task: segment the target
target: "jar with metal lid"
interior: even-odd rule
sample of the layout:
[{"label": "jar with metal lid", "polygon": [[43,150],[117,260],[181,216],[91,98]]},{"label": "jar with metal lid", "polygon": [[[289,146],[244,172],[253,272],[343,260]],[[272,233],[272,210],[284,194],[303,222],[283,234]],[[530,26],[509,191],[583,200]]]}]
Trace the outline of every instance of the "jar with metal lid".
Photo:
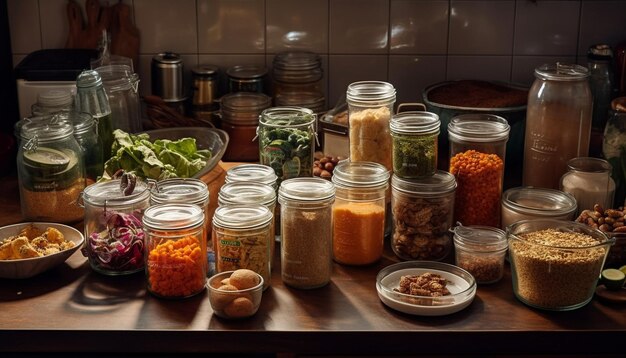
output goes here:
[{"label": "jar with metal lid", "polygon": [[74,130],[71,124],[66,121],[53,122],[43,121],[34,121],[21,125],[21,139],[17,157],[17,167],[22,215],[27,220],[66,223],[78,222],[83,219],[83,209],[77,205],[80,194],[85,187],[85,173],[84,162],[80,148],[73,134]]},{"label": "jar with metal lid", "polygon": [[259,123],[259,116],[263,111],[271,106],[271,97],[261,93],[241,92],[238,92],[225,95],[221,98],[220,121],[220,127],[228,133],[230,141],[228,146],[224,154],[224,160],[229,161],[259,161],[258,141],[256,138],[256,129]]},{"label": "jar with metal lid", "polygon": [[114,129],[120,129],[128,133],[135,133],[142,130],[140,114],[140,102],[138,90],[139,78],[137,74],[132,72],[130,67],[123,65],[109,65],[97,68],[96,71],[100,74],[108,99],[111,110],[111,121]]},{"label": "jar with metal lid", "polygon": [[151,86],[152,94],[161,98],[167,103],[173,106],[176,103],[184,102],[187,98],[185,92],[183,70],[184,72],[184,64],[180,55],[172,52],[163,52],[154,56],[151,61]]},{"label": "jar with metal lid", "polygon": [[505,258],[508,248],[508,244],[505,232],[498,228],[483,226],[465,226],[459,225],[452,229],[454,233],[455,261],[456,265],[468,271],[476,280],[477,284],[489,284],[497,282],[503,277],[504,271]]},{"label": "jar with metal lid", "polygon": [[499,116],[487,114],[464,114],[452,118],[448,126],[448,131],[450,146],[450,172],[455,176],[457,184],[455,200],[455,220],[466,226],[477,225],[500,227],[500,203],[503,185],[506,147],[510,131],[510,127],[506,120]]},{"label": "jar with metal lid", "polygon": [[205,288],[207,275],[206,232],[204,228],[204,213],[201,207],[194,204],[160,204],[149,207],[144,213],[142,222],[146,233],[146,247],[145,252],[147,289],[154,295],[164,298],[186,298],[202,292]]},{"label": "jar with metal lid", "polygon": [[222,272],[240,269],[249,269],[256,272],[262,276],[264,281],[264,290],[271,285],[271,247],[274,243],[271,227],[273,215],[266,205],[259,204],[223,205],[217,208],[213,217],[213,237],[216,244],[216,253],[217,271]]},{"label": "jar with metal lid", "polygon": [[350,154],[350,161],[370,161],[379,163],[385,166],[389,171],[393,171],[392,158],[392,139],[389,126],[396,98],[396,91],[392,84],[378,81],[362,81],[352,83],[348,86],[346,96],[348,107]]},{"label": "jar with metal lid", "polygon": [[241,164],[226,170],[225,183],[238,182],[257,182],[269,185],[276,190],[278,189],[277,184],[277,177],[273,169],[267,165],[259,164]]},{"label": "jar with metal lid", "polygon": [[263,67],[251,65],[238,65],[227,69],[228,87],[230,93],[239,92],[250,92],[263,93],[267,94],[267,88],[266,79],[268,70]]},{"label": "jar with metal lid", "polygon": [[142,220],[145,211],[150,205],[150,193],[147,183],[138,180],[133,182],[134,188],[130,194],[126,194],[122,184],[124,179],[116,179],[109,181],[99,182],[86,187],[82,194],[82,200],[85,210],[84,233],[86,242],[82,253],[88,258],[91,267],[97,272],[107,275],[125,275],[144,270],[145,264],[144,260],[145,236]]},{"label": "jar with metal lid", "polygon": [[31,111],[34,116],[39,116],[59,112],[68,112],[72,110],[74,99],[71,91],[59,90],[51,90],[37,94],[37,102],[31,106]]},{"label": "jar with metal lid", "polygon": [[218,90],[218,80],[219,68],[213,65],[203,64],[192,68],[192,87],[193,91],[192,104],[192,113],[194,117],[205,122],[215,124],[216,120],[215,117],[219,110],[219,105],[215,99],[219,97]]},{"label": "jar with metal lid", "polygon": [[349,265],[366,265],[377,261],[382,257],[385,232],[386,201],[385,196],[388,185],[390,173],[382,164],[371,162],[356,162],[342,161],[334,169],[332,179],[336,189],[335,200],[333,207],[333,257],[336,262]]},{"label": "jar with metal lid", "polygon": [[419,179],[404,179],[394,174],[391,180],[392,195],[391,202],[393,227],[391,241],[391,246],[396,256],[404,260],[431,260],[438,261],[444,259],[450,252],[452,248],[452,240],[449,230],[452,226],[454,209],[456,182],[453,175],[445,171],[437,170],[433,176]]},{"label": "jar with metal lid", "polygon": [[504,229],[508,226],[520,220],[541,219],[554,219],[570,221],[574,221],[577,210],[577,201],[571,194],[558,190],[545,188],[523,187],[515,187],[505,191],[502,196],[501,227]]},{"label": "jar with metal lid", "polygon": [[332,237],[333,233],[332,212],[332,206],[335,199],[335,188],[334,184],[324,179],[310,177],[312,178],[294,178],[283,181],[279,189],[278,200],[281,206],[281,276],[284,283],[289,286],[302,289],[311,289],[324,286],[330,282],[332,267]]},{"label": "jar with metal lid", "polygon": [[587,157],[572,158],[568,162],[568,171],[562,176],[560,189],[565,192],[570,193],[576,200],[578,206],[577,214],[580,214],[584,209],[593,210],[595,204],[599,204],[603,209],[609,209],[613,207],[613,203],[615,191],[615,182],[611,176],[612,168],[611,164],[603,159]]},{"label": "jar with metal lid", "polygon": [[273,74],[274,96],[276,106],[298,106],[308,108],[317,113],[323,112],[325,107],[325,98],[322,89],[323,72],[321,58],[318,54],[312,52],[302,51],[288,51],[277,54],[273,60]]},{"label": "jar with metal lid", "polygon": [[611,102],[611,106],[610,115],[605,128],[604,133],[602,150],[604,158],[613,166],[612,177],[616,184],[615,199],[616,206],[622,205],[626,206],[626,97],[618,97]]},{"label": "jar with metal lid", "polygon": [[309,109],[298,107],[273,107],[264,110],[261,114],[257,131],[259,138],[259,149],[260,163],[269,166],[273,169],[278,178],[278,183],[284,180],[297,177],[312,177],[316,133],[315,129],[316,115]]},{"label": "jar with metal lid", "polygon": [[392,146],[393,172],[400,177],[405,178],[419,178],[433,175],[437,169],[438,143],[438,136],[441,123],[437,114],[429,112],[405,112],[397,114],[391,117],[390,128],[393,141]]},{"label": "jar with metal lid", "polygon": [[584,66],[556,63],[542,65],[535,69],[535,80],[529,92],[526,121],[524,152],[523,177],[523,185],[558,189],[561,176],[567,171],[567,161],[572,158],[588,155],[590,139],[592,114],[592,97],[589,85],[589,72]]}]

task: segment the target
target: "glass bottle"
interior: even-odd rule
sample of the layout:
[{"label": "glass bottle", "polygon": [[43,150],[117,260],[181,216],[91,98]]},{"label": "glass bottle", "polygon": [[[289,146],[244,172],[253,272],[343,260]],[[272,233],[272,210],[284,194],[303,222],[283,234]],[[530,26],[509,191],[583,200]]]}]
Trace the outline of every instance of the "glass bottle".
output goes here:
[{"label": "glass bottle", "polygon": [[500,227],[500,203],[503,185],[506,148],[510,130],[508,122],[502,117],[489,114],[464,114],[453,117],[448,125],[448,133],[450,145],[450,171],[455,177],[457,184],[455,200],[455,220],[466,226],[473,225]]},{"label": "glass bottle", "polygon": [[574,196],[578,206],[577,215],[586,209],[593,210],[595,204],[598,204],[604,209],[612,208],[615,191],[615,183],[611,176],[612,166],[605,160],[597,158],[585,157],[577,157],[568,161],[568,170],[561,179],[561,190]]},{"label": "glass bottle", "polygon": [[304,51],[288,51],[277,54],[274,58],[273,63],[273,74],[274,96],[276,106],[297,106],[311,109],[316,113],[324,112],[325,104],[325,99],[322,90],[323,69],[322,68],[321,57],[316,53]]},{"label": "glass bottle", "polygon": [[84,234],[86,239],[83,253],[88,258],[90,265],[95,271],[107,275],[125,275],[144,270],[144,258],[145,236],[142,220],[144,212],[150,205],[150,192],[147,184],[141,181],[137,181],[133,191],[127,195],[121,187],[122,178],[109,181],[99,182],[89,186],[83,191],[82,198],[85,210],[85,217]]},{"label": "glass bottle", "polygon": [[567,171],[567,161],[572,158],[588,155],[591,129],[592,107],[592,98],[589,86],[589,71],[584,67],[577,65],[556,63],[541,65],[535,69],[535,80],[529,92],[526,122],[524,152],[523,175],[523,186],[531,186],[558,189],[561,176]]},{"label": "glass bottle", "polygon": [[108,99],[111,110],[111,121],[114,129],[120,129],[128,133],[135,133],[142,130],[140,114],[140,102],[138,90],[139,78],[137,74],[133,73],[130,67],[122,65],[109,65],[97,68],[96,71],[100,74]]},{"label": "glass bottle", "polygon": [[438,143],[438,138],[440,126],[439,118],[437,114],[428,112],[404,112],[392,116],[390,124],[391,135],[393,139],[392,146],[393,171],[397,175],[403,178],[418,178],[432,176],[437,169]]},{"label": "glass bottle", "polygon": [[68,112],[72,110],[74,100],[71,91],[59,90],[52,90],[40,93],[37,95],[37,102],[31,106],[31,111],[34,116],[39,116],[63,111]]},{"label": "glass bottle", "polygon": [[604,131],[603,146],[603,157],[613,166],[612,177],[616,184],[615,200],[616,206],[622,205],[626,206],[626,97],[618,97],[611,102],[611,106],[610,115]]}]

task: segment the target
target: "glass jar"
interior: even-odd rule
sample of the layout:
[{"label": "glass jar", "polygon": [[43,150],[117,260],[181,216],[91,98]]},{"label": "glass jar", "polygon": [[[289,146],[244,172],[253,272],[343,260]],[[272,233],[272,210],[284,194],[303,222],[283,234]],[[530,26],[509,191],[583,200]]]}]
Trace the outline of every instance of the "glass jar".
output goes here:
[{"label": "glass jar", "polygon": [[256,131],[259,121],[259,116],[263,111],[271,106],[271,97],[261,93],[238,92],[225,95],[222,97],[220,114],[221,120],[220,127],[228,133],[230,142],[224,154],[224,160],[229,161],[258,161],[259,157],[258,142],[256,138]]},{"label": "glass jar", "polygon": [[215,124],[215,117],[219,109],[219,104],[215,101],[218,96],[218,82],[219,68],[216,66],[204,64],[192,69],[192,87],[193,91],[192,104],[192,111],[194,118],[201,120],[207,123]]},{"label": "glass jar", "polygon": [[31,111],[34,116],[40,116],[53,113],[62,112],[68,112],[72,110],[74,100],[71,91],[61,90],[51,90],[45,92],[39,93],[37,97],[37,102],[31,106]]},{"label": "glass jar", "polygon": [[487,114],[464,114],[452,118],[448,126],[448,131],[450,146],[450,172],[455,176],[457,184],[455,203],[455,220],[466,226],[477,225],[500,227],[500,203],[503,185],[506,145],[509,135],[510,127],[505,119],[499,116]]},{"label": "glass jar", "polygon": [[396,90],[390,83],[376,81],[362,81],[352,83],[348,86],[346,96],[348,107],[350,154],[350,161],[369,161],[379,163],[385,166],[389,171],[393,171],[392,158],[392,139],[389,126],[396,98]]},{"label": "glass jar", "polygon": [[501,225],[503,229],[517,221],[543,218],[574,221],[576,215],[577,203],[576,199],[571,194],[558,190],[545,188],[523,187],[515,187],[505,191],[502,196]]},{"label": "glass jar", "polygon": [[280,185],[278,200],[281,206],[281,276],[284,283],[289,286],[302,289],[312,289],[327,285],[330,281],[332,269],[332,237],[333,233],[332,216],[332,205],[335,199],[335,188],[332,183],[324,179],[310,177],[312,178],[293,178],[285,181]]},{"label": "glass jar", "polygon": [[323,72],[321,58],[318,54],[312,52],[302,51],[288,51],[277,54],[274,58],[273,63],[273,75],[274,95],[275,101],[277,106],[298,106],[311,109],[316,113],[322,112],[325,107],[325,99],[322,90],[322,86]]},{"label": "glass jar", "polygon": [[233,271],[239,269],[249,269],[256,272],[262,276],[264,281],[264,290],[271,285],[271,247],[274,243],[273,236],[271,232],[272,213],[266,206],[259,204],[243,204],[241,205],[233,205],[221,206],[216,209],[213,219],[213,238],[216,243],[216,254],[217,272]]},{"label": "glass jar", "polygon": [[266,68],[252,65],[238,65],[227,69],[228,87],[230,93],[239,92],[250,92],[263,93],[267,94],[267,86],[266,82],[267,72],[268,72]]},{"label": "glass jar", "polygon": [[97,130],[97,123],[89,113],[67,112],[57,114],[61,120],[66,120],[72,124],[74,128],[74,135],[82,151],[86,171],[87,185],[94,183],[104,174],[104,164],[102,161],[103,155],[102,142]]},{"label": "glass jar", "polygon": [[22,215],[26,220],[65,223],[77,222],[83,219],[83,209],[77,205],[80,194],[85,187],[85,174],[84,163],[80,148],[73,134],[74,130],[71,124],[65,121],[56,122],[40,121],[34,121],[21,125],[21,139],[17,159],[17,167]]},{"label": "glass jar", "polygon": [[603,153],[604,157],[613,167],[612,176],[616,184],[615,200],[616,206],[622,205],[626,206],[626,97],[618,97],[611,102],[611,106],[610,115],[604,131],[603,148]]},{"label": "glass jar", "polygon": [[390,174],[382,164],[371,162],[351,162],[345,161],[338,164],[333,171],[332,181],[336,189],[336,199],[333,205],[333,257],[336,262],[349,265],[364,265],[373,263],[382,257],[385,232],[385,219],[386,205],[385,194],[387,189]]},{"label": "glass jar", "polygon": [[437,170],[433,176],[420,179],[404,179],[394,174],[391,179],[392,195],[391,202],[393,227],[391,241],[391,246],[396,256],[404,260],[429,260],[438,261],[444,259],[450,252],[452,248],[452,240],[449,230],[452,226],[454,209],[456,182],[454,176],[448,172]]},{"label": "glass jar", "polygon": [[612,166],[605,160],[597,158],[586,157],[572,158],[568,162],[568,171],[562,176],[560,190],[571,194],[576,200],[578,207],[578,214],[587,209],[593,210],[595,204],[598,204],[604,209],[612,208],[615,190],[615,183],[611,176]]},{"label": "glass jar", "polygon": [[133,73],[130,67],[122,65],[110,65],[97,68],[96,70],[100,75],[108,98],[111,111],[111,121],[114,129],[120,129],[128,133],[135,133],[142,130],[140,114],[140,102],[138,90],[139,78],[137,74]]},{"label": "glass jar", "polygon": [[204,214],[202,208],[193,204],[162,204],[149,207],[144,213],[143,223],[146,234],[146,247],[145,252],[147,289],[154,295],[163,298],[186,298],[202,292],[205,288],[207,275],[206,234],[204,227]]},{"label": "glass jar", "polygon": [[588,70],[583,66],[557,63],[556,65],[545,64],[535,69],[535,80],[529,92],[526,121],[523,172],[523,185],[558,189],[561,176],[567,171],[567,161],[572,158],[588,155],[591,129],[592,107],[592,98],[588,80],[589,76]]},{"label": "glass jar", "polygon": [[455,260],[456,265],[468,271],[475,279],[478,284],[488,284],[497,282],[503,277],[505,260],[508,245],[504,231],[498,228],[483,226],[465,226],[459,225],[453,229],[454,234]]},{"label": "glass jar", "polygon": [[396,175],[403,178],[418,178],[432,176],[437,169],[438,143],[438,138],[440,126],[439,116],[437,114],[428,112],[402,112],[391,117],[390,128],[393,141],[392,146],[393,170]]},{"label": "glass jar", "polygon": [[601,149],[602,135],[605,128],[609,113],[610,106],[613,95],[614,84],[612,67],[613,61],[613,54],[610,46],[603,44],[598,44],[590,47],[587,53],[587,67],[589,71],[589,82],[591,94],[593,99],[592,114],[592,123],[590,149],[589,156],[596,157],[601,156]]},{"label": "glass jar", "polygon": [[91,267],[97,272],[107,275],[125,275],[144,270],[145,264],[144,260],[145,234],[142,222],[143,213],[150,205],[150,192],[147,184],[141,181],[137,181],[131,194],[126,195],[121,187],[122,179],[101,182],[90,185],[83,191],[82,200],[85,210],[85,221],[84,226],[85,244],[83,253],[88,259]]},{"label": "glass jar", "polygon": [[279,185],[282,180],[298,177],[311,177],[314,158],[315,138],[315,129],[316,115],[309,109],[297,107],[273,107],[265,110],[261,113],[258,130],[260,163],[271,167],[277,176]]}]

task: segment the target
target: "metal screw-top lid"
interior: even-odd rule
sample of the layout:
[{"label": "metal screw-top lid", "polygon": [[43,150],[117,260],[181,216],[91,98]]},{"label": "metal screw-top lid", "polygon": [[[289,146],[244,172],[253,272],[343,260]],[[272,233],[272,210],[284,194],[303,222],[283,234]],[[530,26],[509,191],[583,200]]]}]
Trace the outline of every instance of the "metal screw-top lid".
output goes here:
[{"label": "metal screw-top lid", "polygon": [[277,177],[273,169],[268,166],[260,164],[243,164],[231,168],[226,172],[225,183],[236,182],[257,182],[270,185],[270,186],[275,187],[276,185]]},{"label": "metal screw-top lid", "polygon": [[162,230],[177,230],[194,228],[194,227],[202,225],[204,221],[204,212],[199,206],[192,204],[162,204],[158,205],[152,206],[144,212],[143,221],[144,227],[151,229]]},{"label": "metal screw-top lid", "polygon": [[396,175],[397,174],[392,175],[391,183],[392,189],[408,194],[426,196],[436,196],[453,192],[457,187],[455,176],[446,171],[438,170],[432,176],[419,179],[404,179]]},{"label": "metal screw-top lid", "polygon": [[473,113],[460,115],[453,117],[448,125],[448,129],[449,139],[453,141],[467,141],[484,143],[485,142],[508,140],[510,130],[510,126],[505,118],[496,115],[488,114],[480,114]]},{"label": "metal screw-top lid", "polygon": [[358,81],[350,84],[347,89],[346,97],[348,104],[360,105],[362,106],[381,105],[385,105],[392,103],[396,100],[396,91],[392,84],[380,81]]},{"label": "metal screw-top lid", "polygon": [[193,178],[171,178],[165,180],[159,181],[152,190],[151,200],[154,204],[177,203],[190,203],[202,206],[209,202],[209,191],[207,186],[202,180]]},{"label": "metal screw-top lid", "polygon": [[194,77],[199,78],[209,78],[214,77],[218,74],[219,70],[217,66],[205,64],[201,64],[201,65],[195,67],[191,70]]},{"label": "metal screw-top lid", "polygon": [[293,178],[283,181],[279,189],[279,199],[284,199],[309,202],[323,201],[329,199],[334,198],[335,192],[335,187],[333,183],[321,178],[305,177],[299,177],[297,178]]},{"label": "metal screw-top lid", "polygon": [[170,52],[163,52],[156,55],[152,58],[153,63],[169,65],[173,65],[182,64],[182,59],[180,55],[176,53]]},{"label": "metal screw-top lid", "polygon": [[346,160],[339,163],[333,171],[332,182],[339,187],[350,187],[369,188],[386,187],[387,185],[390,174],[386,167],[378,163],[362,161],[363,162],[351,162]]},{"label": "metal screw-top lid", "polygon": [[93,70],[85,70],[79,74],[76,81],[76,85],[78,89],[84,88],[88,88],[102,86],[102,82],[101,77],[97,71]]},{"label": "metal screw-top lid", "polygon": [[456,247],[462,249],[473,251],[488,252],[496,252],[506,250],[508,245],[505,232],[499,228],[484,226],[465,226],[459,225],[450,230],[454,232],[454,242]]},{"label": "metal screw-top lid", "polygon": [[390,129],[393,134],[420,134],[422,135],[439,133],[441,123],[437,114],[429,112],[412,111],[414,112],[403,112],[392,116],[390,123]]},{"label": "metal screw-top lid", "polygon": [[256,205],[231,205],[218,207],[215,212],[213,218],[213,223],[217,226],[234,229],[249,229],[266,225],[270,223],[273,218],[272,212],[265,206],[260,204]]},{"label": "metal screw-top lid", "polygon": [[276,193],[273,187],[267,184],[248,182],[231,182],[223,185],[220,190],[218,196],[218,205],[245,204],[254,204],[271,205],[275,203],[276,199]]},{"label": "metal screw-top lid", "polygon": [[573,195],[559,190],[546,188],[524,187],[516,187],[506,190],[502,195],[502,206],[514,211],[537,216],[549,217],[550,216],[556,217],[574,213],[577,208],[577,202]]}]

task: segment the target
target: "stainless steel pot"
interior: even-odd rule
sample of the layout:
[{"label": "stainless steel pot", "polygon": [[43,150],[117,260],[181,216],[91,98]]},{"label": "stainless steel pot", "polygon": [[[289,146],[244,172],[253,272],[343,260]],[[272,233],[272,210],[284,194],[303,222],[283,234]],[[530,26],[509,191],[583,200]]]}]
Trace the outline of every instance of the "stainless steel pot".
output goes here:
[{"label": "stainless steel pot", "polygon": [[180,102],[186,100],[183,82],[183,62],[179,54],[168,52],[164,52],[158,54],[153,57],[151,64],[152,94],[160,97],[166,102]]}]

